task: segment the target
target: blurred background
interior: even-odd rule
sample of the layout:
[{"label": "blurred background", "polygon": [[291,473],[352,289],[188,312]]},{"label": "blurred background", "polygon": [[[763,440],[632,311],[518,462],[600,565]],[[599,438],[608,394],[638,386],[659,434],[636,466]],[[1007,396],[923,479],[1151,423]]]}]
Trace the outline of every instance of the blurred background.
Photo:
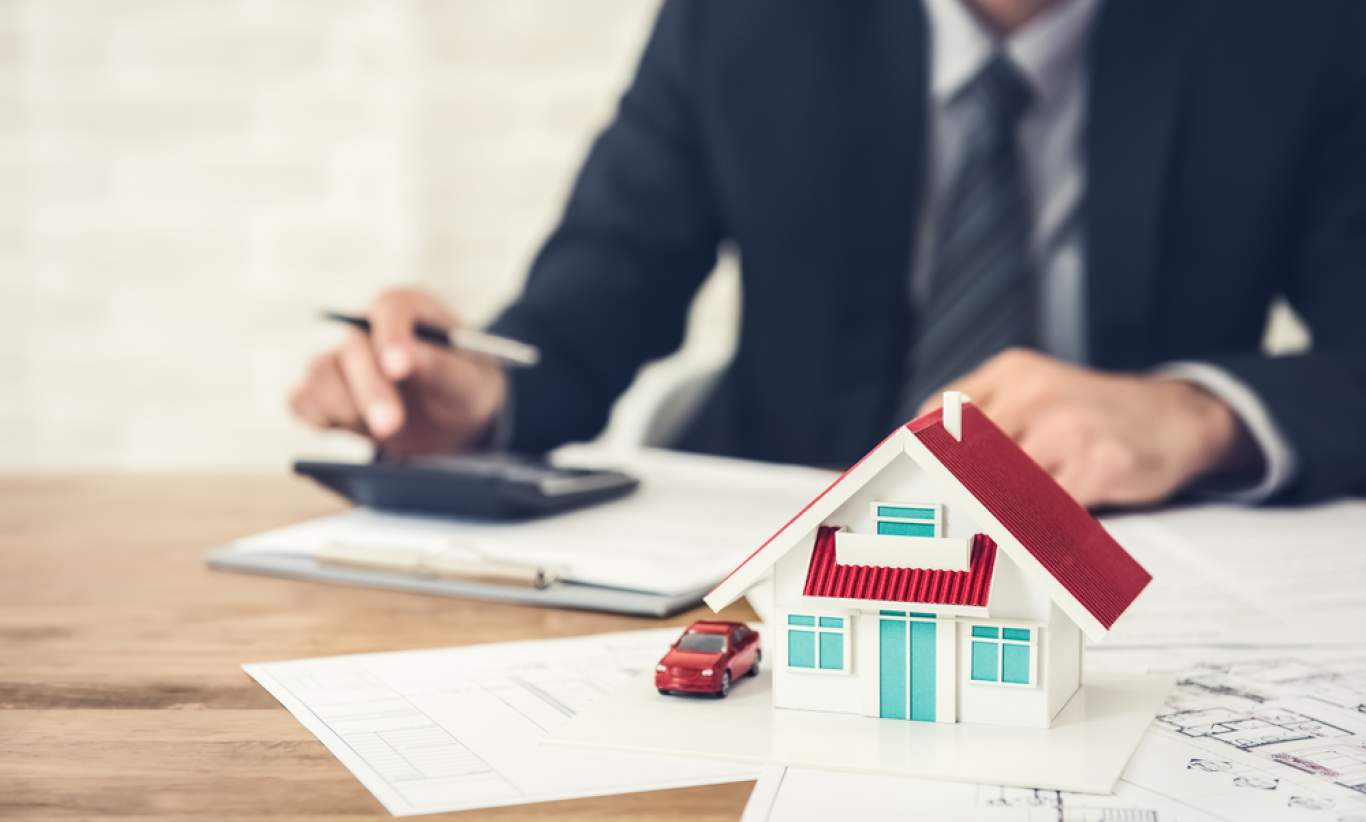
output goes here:
[{"label": "blurred background", "polygon": [[[0,470],[283,469],[295,454],[365,455],[366,447],[344,436],[315,434],[289,419],[285,396],[310,355],[339,334],[314,318],[320,308],[355,310],[386,284],[417,283],[436,289],[478,324],[516,293],[537,245],[556,219],[578,163],[629,77],[658,4],[638,0],[0,0]],[[685,351],[648,371],[618,407],[608,438],[630,439],[658,389],[679,374],[724,362],[733,343],[738,290],[733,260],[725,262],[695,306]],[[1304,337],[1283,311],[1272,321],[1270,348],[1296,348]]]},{"label": "blurred background", "polygon": [[[288,417],[285,397],[309,356],[340,333],[314,318],[323,307],[357,310],[386,284],[421,283],[448,297],[472,322],[483,322],[516,293],[539,243],[556,219],[579,162],[634,68],[657,6],[640,0],[233,0],[0,0],[0,387],[0,470],[281,468],[297,453],[364,455],[368,450],[345,436],[314,434]],[[724,266],[695,309],[687,351],[652,376],[725,359],[733,340],[736,292],[734,266]],[[630,427],[630,397],[616,415],[616,432]]]}]

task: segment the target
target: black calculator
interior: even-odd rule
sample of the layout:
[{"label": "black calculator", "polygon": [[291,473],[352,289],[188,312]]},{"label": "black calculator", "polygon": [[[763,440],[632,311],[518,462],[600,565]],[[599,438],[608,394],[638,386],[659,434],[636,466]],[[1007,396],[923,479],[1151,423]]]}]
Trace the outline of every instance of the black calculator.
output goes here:
[{"label": "black calculator", "polygon": [[396,458],[382,457],[368,463],[348,463],[302,460],[294,463],[294,472],[307,476],[359,505],[385,511],[411,512],[496,520],[521,519],[562,512],[621,497],[637,489],[639,480],[620,471],[555,466],[544,460],[502,453],[490,454]]}]

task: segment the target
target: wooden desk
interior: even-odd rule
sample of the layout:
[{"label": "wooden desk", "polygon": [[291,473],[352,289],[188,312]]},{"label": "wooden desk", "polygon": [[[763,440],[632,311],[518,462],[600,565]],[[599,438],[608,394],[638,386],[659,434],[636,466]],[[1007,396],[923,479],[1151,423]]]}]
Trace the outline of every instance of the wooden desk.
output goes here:
[{"label": "wooden desk", "polygon": [[[141,820],[198,818],[220,820],[390,819],[387,813],[332,755],[238,667],[243,662],[595,633],[667,624],[647,619],[529,608],[321,585],[211,571],[203,564],[203,551],[238,536],[339,509],[337,501],[303,482],[283,476],[168,475],[0,477],[0,818],[53,820],[115,816]],[[588,820],[686,817],[691,822],[738,818],[753,783],[735,784],[469,812],[459,818]],[[700,610],[669,621],[680,626],[701,615]]]}]

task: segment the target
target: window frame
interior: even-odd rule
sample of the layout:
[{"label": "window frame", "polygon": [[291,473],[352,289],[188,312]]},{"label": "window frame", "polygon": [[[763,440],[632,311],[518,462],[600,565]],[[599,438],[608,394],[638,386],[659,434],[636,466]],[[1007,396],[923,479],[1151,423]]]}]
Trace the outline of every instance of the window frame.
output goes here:
[{"label": "window frame", "polygon": [[[993,620],[983,621],[965,619],[962,623],[967,631],[966,682],[973,686],[1016,688],[1038,688],[1039,645],[1042,627],[1037,623]],[[1025,647],[1029,653],[1027,682],[1008,682],[1004,680],[1005,664],[1004,648],[1008,646]],[[996,680],[975,679],[972,674],[973,656],[977,642],[994,644],[996,653]],[[1029,630],[1029,638],[1025,640],[1004,637],[1007,629]],[[997,637],[980,637],[972,635],[975,628],[996,629]]]},{"label": "window frame", "polygon": [[[896,536],[902,538],[942,538],[944,534],[943,530],[944,512],[942,504],[930,503],[895,502],[883,500],[876,500],[870,503],[870,510],[873,522],[872,534],[883,536]],[[880,534],[879,527],[882,522],[922,525],[932,524],[933,534],[929,537],[910,535],[898,535]],[[932,521],[921,518],[886,516],[880,514],[878,509],[880,508],[928,509],[933,512]]]},{"label": "window frame", "polygon": [[[783,625],[784,670],[800,674],[847,676],[851,674],[851,656],[852,614],[845,612],[793,611],[784,614]],[[814,667],[795,666],[791,664],[791,641],[788,634],[793,629],[813,633]],[[820,666],[820,643],[822,634],[841,636],[841,665],[839,669],[824,668]],[[820,624],[822,619],[842,619],[842,626],[837,628]],[[794,624],[790,622],[792,617],[812,618],[812,625]]]}]

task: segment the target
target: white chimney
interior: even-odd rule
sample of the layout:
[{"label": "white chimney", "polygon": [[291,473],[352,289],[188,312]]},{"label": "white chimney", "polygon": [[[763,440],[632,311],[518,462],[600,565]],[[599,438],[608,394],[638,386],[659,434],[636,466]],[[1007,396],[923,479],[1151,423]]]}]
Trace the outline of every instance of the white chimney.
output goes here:
[{"label": "white chimney", "polygon": [[962,403],[970,401],[970,397],[958,391],[944,391],[942,402],[942,423],[946,431],[957,441],[962,441]]}]

